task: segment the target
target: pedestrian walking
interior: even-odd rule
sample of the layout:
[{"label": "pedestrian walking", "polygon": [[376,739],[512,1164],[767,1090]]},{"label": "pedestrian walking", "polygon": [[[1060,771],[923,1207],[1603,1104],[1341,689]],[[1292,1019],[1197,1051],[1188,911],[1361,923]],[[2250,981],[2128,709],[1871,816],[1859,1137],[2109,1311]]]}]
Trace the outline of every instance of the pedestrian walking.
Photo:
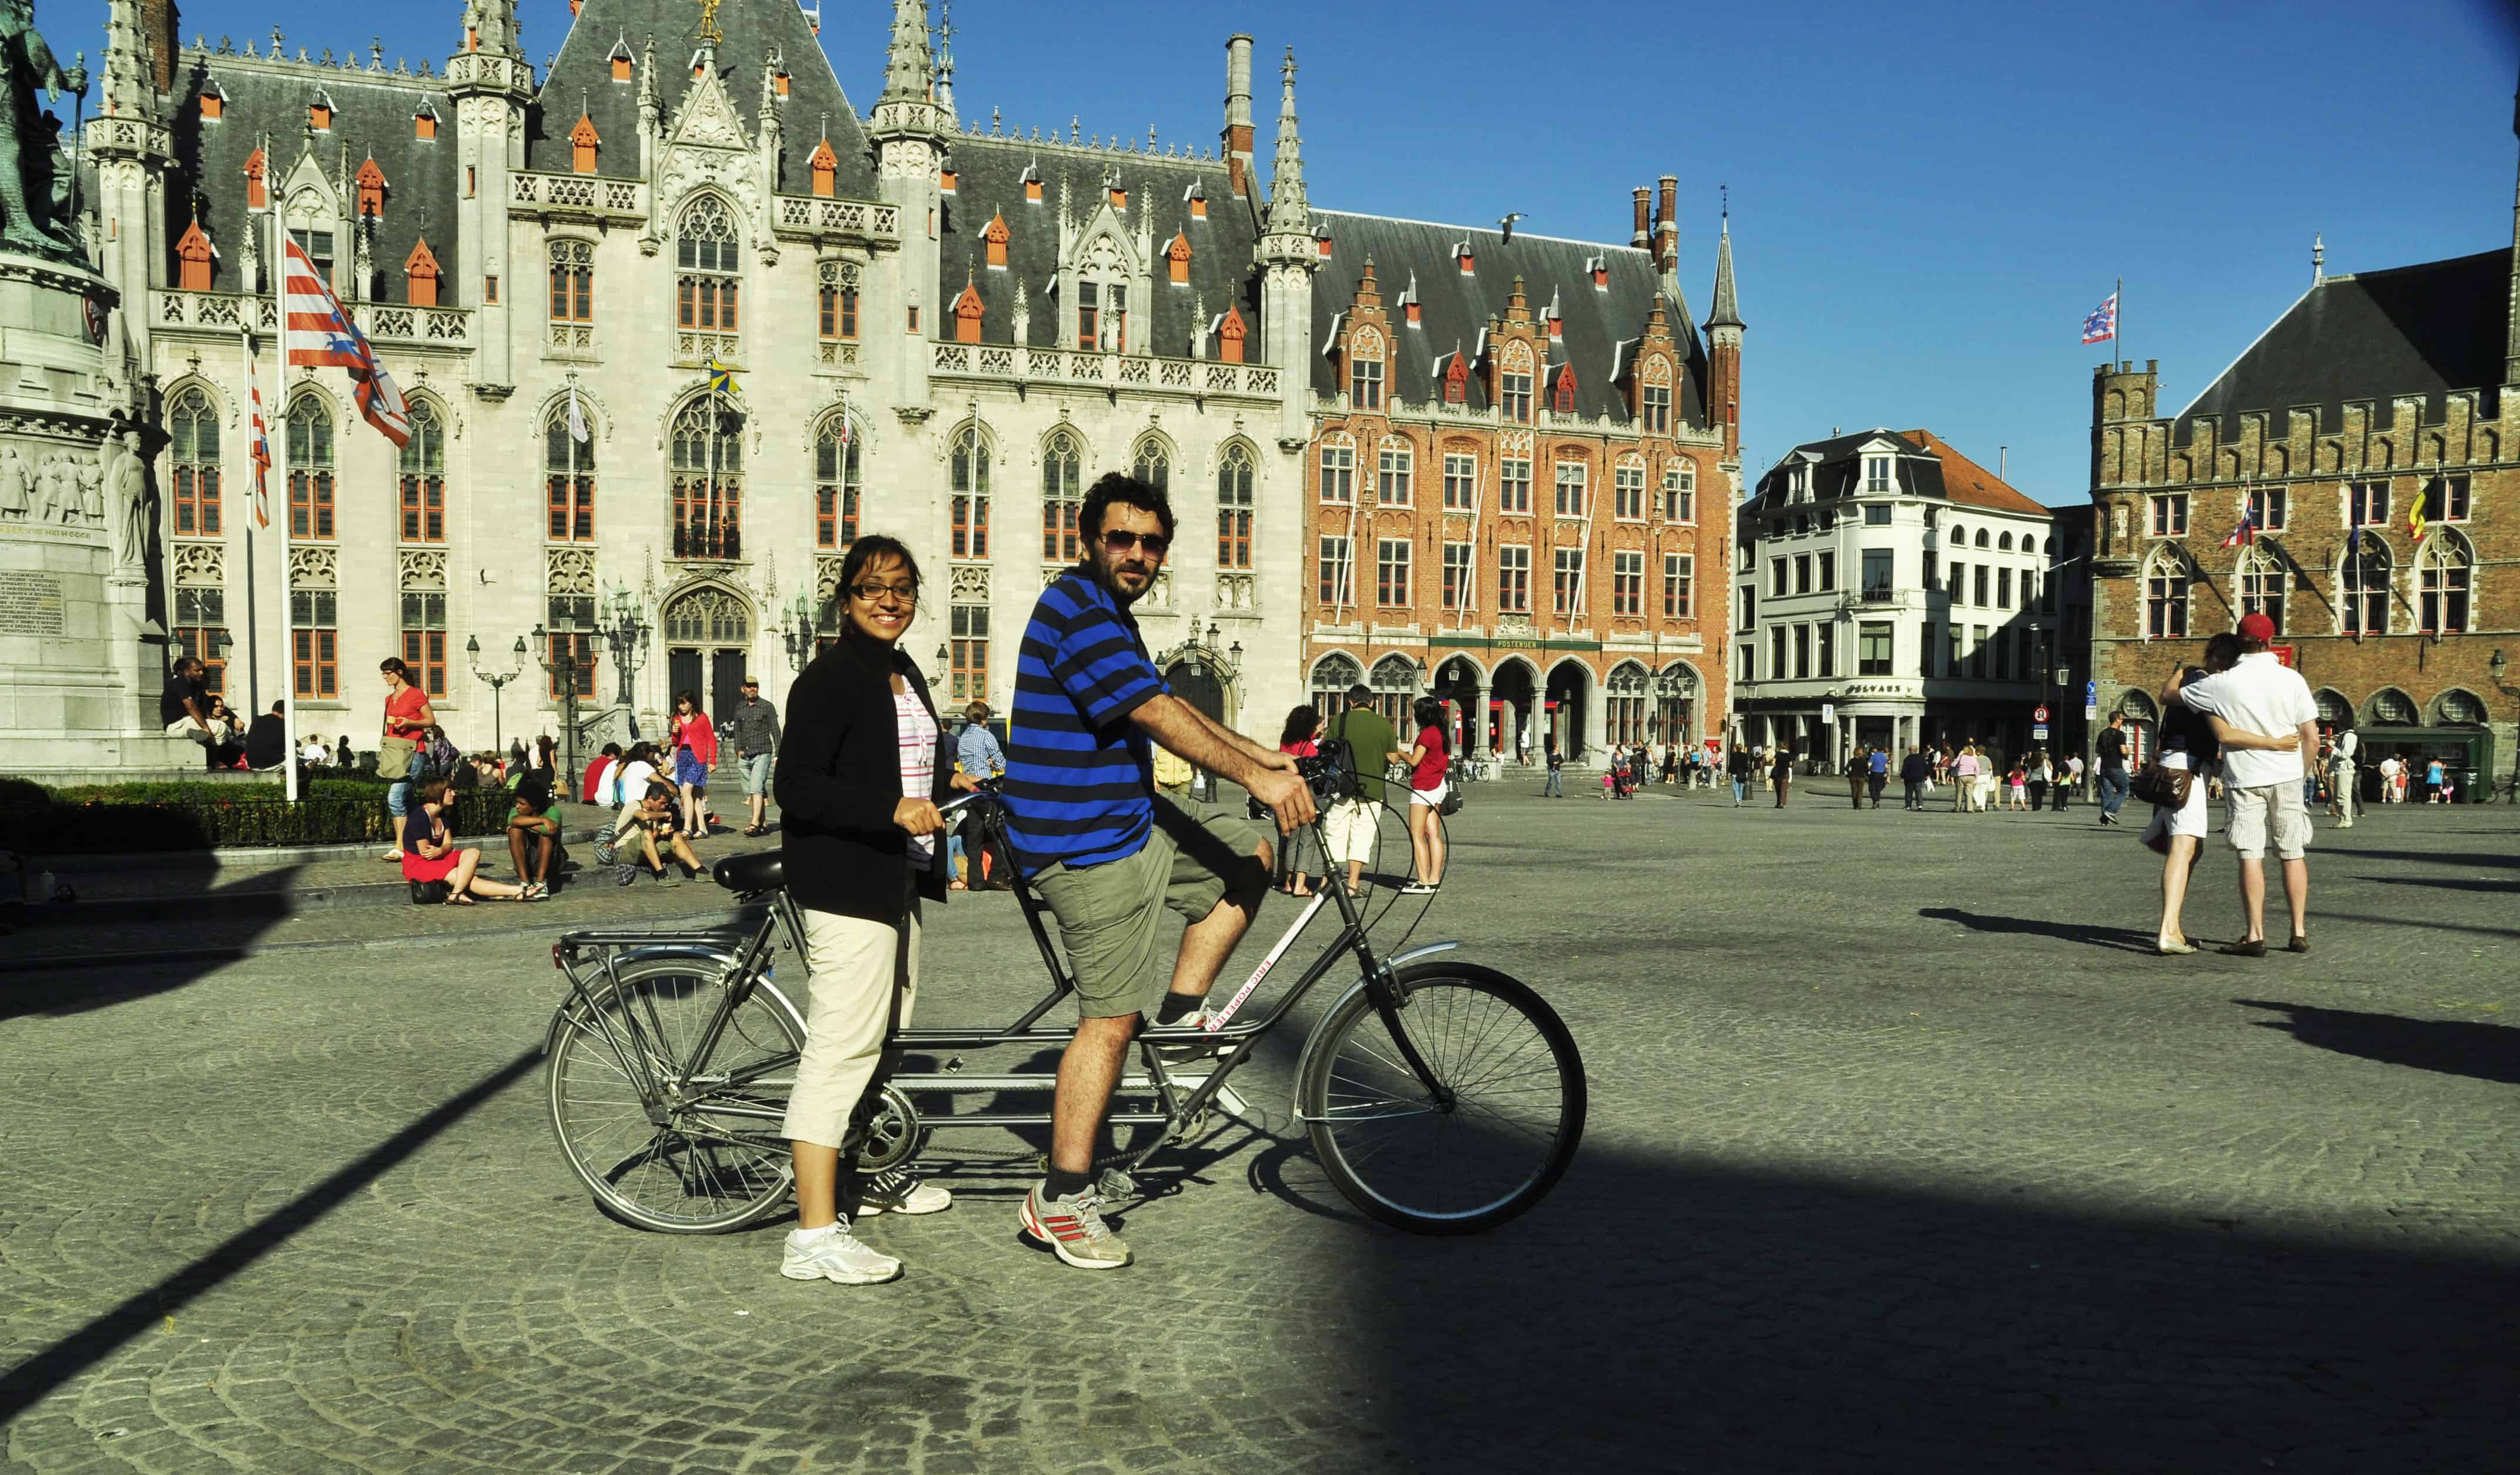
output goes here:
[{"label": "pedestrian walking", "polygon": [[1910,752],[1902,761],[1900,773],[1905,789],[1905,811],[1921,813],[1926,790],[1931,786],[1932,762],[1918,746],[1912,745]]},{"label": "pedestrian walking", "polygon": [[[976,809],[967,811],[964,821],[949,830],[949,890],[958,886],[970,890],[1012,891],[1014,887],[1011,878],[994,873],[995,858],[988,850],[981,816]],[[984,701],[974,700],[965,708],[963,727],[955,740],[955,762],[961,772],[978,784],[1002,777],[1006,767],[1004,748],[988,724],[992,711]]]},{"label": "pedestrian walking", "polygon": [[1857,751],[1846,764],[1845,772],[1852,807],[1859,810],[1863,809],[1869,768],[1869,748]]},{"label": "pedestrian walking", "polygon": [[1882,794],[1888,782],[1890,767],[1890,755],[1886,746],[1875,745],[1870,748],[1867,767],[1867,782],[1870,807],[1878,810]]},{"label": "pedestrian walking", "polygon": [[910,1024],[917,1000],[923,902],[946,902],[938,803],[974,784],[943,759],[942,735],[923,673],[899,644],[918,611],[921,574],[906,545],[878,533],[851,543],[838,576],[841,634],[814,658],[792,687],[774,778],[783,820],[788,894],[802,912],[807,965],[805,1036],[781,1131],[790,1140],[799,1225],[783,1243],[781,1273],[788,1278],[860,1284],[897,1277],[902,1263],[856,1238],[852,1221],[883,1213],[929,1214],[951,1208],[951,1194],[900,1167],[857,1178],[843,1198],[840,1166],[860,1103],[894,1064],[882,1051],[888,1030]]},{"label": "pedestrian walking", "polygon": [[[1397,746],[1396,734],[1375,706],[1372,690],[1361,681],[1348,688],[1345,710],[1331,718],[1325,729],[1328,740],[1343,744],[1353,772],[1352,792],[1332,804],[1323,818],[1328,867],[1346,866],[1345,884],[1351,898],[1363,898],[1362,878],[1367,862],[1376,857],[1381,810],[1388,795],[1385,753]],[[1554,792],[1558,767],[1552,737],[1551,750],[1550,786]]]},{"label": "pedestrian walking", "polygon": [[2016,759],[2004,776],[2009,807],[2012,811],[2027,811],[2030,807],[2026,800],[2027,773],[2020,761]]},{"label": "pedestrian walking", "polygon": [[2054,810],[2063,813],[2068,807],[2069,796],[2081,790],[2085,773],[2085,763],[2080,756],[2068,754],[2060,780],[2056,783],[2051,798]]},{"label": "pedestrian walking", "polygon": [[1969,812],[1976,804],[1978,761],[1974,745],[1964,745],[1950,761],[1949,770],[1950,781],[1955,792],[1954,812]]},{"label": "pedestrian walking", "polygon": [[747,673],[741,682],[742,699],[728,717],[748,808],[748,821],[742,833],[752,838],[767,835],[766,811],[772,785],[775,757],[781,741],[781,729],[775,706],[760,697],[758,677]]},{"label": "pedestrian walking", "polygon": [[1734,807],[1743,807],[1753,772],[1752,758],[1745,746],[1736,741],[1732,745],[1727,761],[1727,771],[1732,790]]},{"label": "pedestrian walking", "polygon": [[1770,777],[1776,795],[1775,807],[1780,809],[1787,806],[1793,773],[1793,756],[1790,749],[1780,745],[1776,752],[1771,769]]},{"label": "pedestrian walking", "polygon": [[2339,821],[2339,828],[2352,828],[2359,797],[2357,781],[2356,761],[2359,750],[2359,736],[2351,726],[2341,726],[2330,739],[2328,759],[2330,799],[2328,812]]},{"label": "pedestrian walking", "polygon": [[2048,790],[2052,787],[2054,779],[2052,764],[2045,749],[2034,752],[2027,773],[2028,808],[2037,813],[2045,808]]},{"label": "pedestrian walking", "polygon": [[2229,954],[2257,957],[2266,954],[2264,854],[2272,844],[2280,861],[2291,929],[2287,951],[2308,952],[2306,926],[2309,880],[2306,851],[2312,837],[2312,824],[2298,798],[2306,752],[2316,752],[2318,709],[2304,678],[2271,652],[2274,626],[2266,615],[2253,613],[2242,618],[2237,632],[2241,654],[2231,669],[2188,683],[2175,676],[2163,696],[2175,696],[2193,711],[2222,718],[2233,729],[2275,736],[2294,733],[2299,740],[2288,749],[2232,751],[2224,760],[2227,841],[2237,855],[2246,936],[2220,950]]},{"label": "pedestrian walking", "polygon": [[1563,759],[1558,749],[1556,739],[1553,733],[1546,739],[1546,760],[1547,775],[1542,797],[1563,798],[1562,783]]},{"label": "pedestrian walking", "polygon": [[714,727],[692,690],[678,693],[669,725],[667,748],[672,756],[672,779],[681,796],[683,830],[694,837],[705,837],[708,832],[704,809],[708,778],[717,759],[718,738]]},{"label": "pedestrian walking", "polygon": [[2096,741],[2099,824],[2111,827],[2120,823],[2116,817],[2128,795],[2131,783],[2128,771],[2128,750],[2124,714],[2112,714],[2106,726]]}]

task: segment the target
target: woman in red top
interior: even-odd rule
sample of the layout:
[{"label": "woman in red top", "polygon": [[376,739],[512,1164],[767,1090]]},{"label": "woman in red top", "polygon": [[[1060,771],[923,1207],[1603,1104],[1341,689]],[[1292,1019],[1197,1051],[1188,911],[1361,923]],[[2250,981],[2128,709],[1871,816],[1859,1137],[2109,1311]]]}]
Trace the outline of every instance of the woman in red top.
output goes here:
[{"label": "woman in red top", "polygon": [[705,818],[706,780],[717,760],[717,739],[714,727],[691,691],[685,691],[677,696],[675,712],[671,718],[669,751],[674,755],[672,770],[681,798],[685,832],[698,838],[709,834]]},{"label": "woman in red top", "polygon": [[1440,885],[1448,853],[1441,829],[1441,807],[1446,797],[1449,743],[1444,728],[1445,704],[1431,698],[1421,698],[1415,704],[1414,714],[1420,728],[1410,750],[1389,754],[1390,759],[1412,765],[1409,822],[1417,879],[1402,889],[1404,894],[1432,894]]},{"label": "woman in red top", "polygon": [[453,843],[442,815],[449,799],[447,779],[440,776],[426,779],[413,790],[414,804],[402,823],[400,856],[405,880],[414,884],[414,900],[424,899],[420,887],[431,883],[444,883],[443,904],[472,905],[475,896],[527,901],[540,900],[546,892],[540,885],[518,886],[478,876],[480,854],[477,849],[459,849]]},{"label": "woman in red top", "polygon": [[[386,688],[382,735],[411,741],[417,750],[435,718],[426,691],[411,683],[409,668],[400,658],[388,657],[379,666]],[[390,784],[385,801],[398,838],[403,827],[411,786],[407,776]],[[399,845],[381,857],[389,860],[402,860],[404,853]]]},{"label": "woman in red top", "polygon": [[[1318,739],[1324,724],[1320,712],[1306,704],[1291,710],[1282,730],[1281,751],[1293,757],[1306,758],[1318,756]],[[1277,888],[1298,898],[1312,896],[1308,873],[1302,868],[1297,853],[1308,832],[1299,829],[1280,847]]]}]

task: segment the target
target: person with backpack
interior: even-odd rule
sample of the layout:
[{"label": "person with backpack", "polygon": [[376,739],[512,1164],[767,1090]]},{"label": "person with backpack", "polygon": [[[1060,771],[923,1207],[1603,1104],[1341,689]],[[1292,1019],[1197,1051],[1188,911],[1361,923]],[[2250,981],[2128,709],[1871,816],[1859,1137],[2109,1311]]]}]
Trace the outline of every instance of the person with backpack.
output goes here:
[{"label": "person with backpack", "polygon": [[1376,850],[1380,812],[1386,799],[1385,762],[1398,744],[1391,724],[1374,709],[1372,689],[1361,682],[1348,688],[1346,708],[1328,721],[1328,739],[1346,744],[1347,760],[1353,773],[1352,792],[1330,806],[1324,824],[1331,867],[1345,863],[1349,896],[1361,899],[1364,866]]}]

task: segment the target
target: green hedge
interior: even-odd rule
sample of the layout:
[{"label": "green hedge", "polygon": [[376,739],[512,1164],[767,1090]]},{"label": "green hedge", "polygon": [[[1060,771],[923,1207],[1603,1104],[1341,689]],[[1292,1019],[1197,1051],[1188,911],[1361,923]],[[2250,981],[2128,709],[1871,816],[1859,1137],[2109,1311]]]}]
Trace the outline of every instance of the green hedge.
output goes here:
[{"label": "green hedge", "polygon": [[[352,843],[390,844],[395,838],[382,781],[340,778],[313,779],[295,806],[283,799],[280,786],[184,781],[48,787],[22,780],[0,778],[0,848],[30,855],[92,854]],[[514,797],[505,791],[456,791],[447,815],[450,832],[460,836],[491,836],[503,830]]]}]

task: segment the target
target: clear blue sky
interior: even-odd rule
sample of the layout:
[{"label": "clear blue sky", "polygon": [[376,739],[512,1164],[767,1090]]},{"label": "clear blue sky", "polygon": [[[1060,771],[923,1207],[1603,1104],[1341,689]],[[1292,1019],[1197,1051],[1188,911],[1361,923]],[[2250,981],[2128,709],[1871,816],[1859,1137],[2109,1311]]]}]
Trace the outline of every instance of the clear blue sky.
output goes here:
[{"label": "clear blue sky", "polygon": [[[1471,224],[1520,210],[1532,232],[1625,242],[1632,187],[1680,175],[1685,288],[1702,317],[1712,269],[1719,184],[1731,185],[1745,339],[1743,419],[1753,475],[1795,441],[1868,425],[1928,426],[1990,467],[2008,443],[2012,482],[2042,501],[2072,501],[2087,492],[2090,370],[2108,353],[2079,344],[2079,324],[2121,275],[2127,280],[2125,356],[2162,360],[2164,405],[2182,406],[2308,286],[2313,232],[2324,232],[2330,271],[2372,269],[2507,246],[2520,146],[2510,128],[2520,37],[2509,3],[2411,0],[2395,7],[2240,3],[2092,7],[1802,3],[1673,8],[1291,1],[1049,7],[1012,0],[966,0],[954,6],[957,101],[967,120],[1001,107],[1008,121],[1212,143],[1221,124],[1224,36],[1242,28],[1258,38],[1260,152],[1269,153],[1279,53],[1295,46],[1308,179],[1316,205]],[[459,0],[364,8],[356,24],[309,0],[198,0],[182,9],[183,37],[289,31],[292,43],[443,59],[458,36]],[[890,7],[884,0],[825,0],[824,44],[860,111],[878,95]],[[58,51],[102,49],[103,0],[39,0],[39,23]],[[529,0],[524,42],[539,65],[569,22],[565,0]]]}]

